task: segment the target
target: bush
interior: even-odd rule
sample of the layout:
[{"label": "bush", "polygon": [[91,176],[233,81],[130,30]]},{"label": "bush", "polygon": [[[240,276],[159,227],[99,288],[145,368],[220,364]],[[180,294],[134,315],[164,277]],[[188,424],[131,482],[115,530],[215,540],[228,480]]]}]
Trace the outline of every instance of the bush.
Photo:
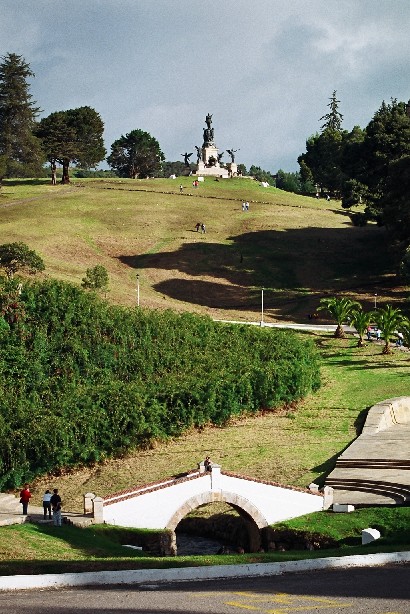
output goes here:
[{"label": "bush", "polygon": [[[211,423],[221,425],[235,415],[276,407],[300,398],[319,386],[318,364],[313,344],[301,342],[293,332],[251,327],[218,324],[206,317],[112,306],[76,286],[56,281],[47,281],[42,283],[25,283],[19,297],[20,315],[11,327],[1,327],[0,370],[0,487],[13,487],[42,473],[64,467],[97,461],[130,448],[146,446],[156,440],[178,435],[189,428]],[[6,283],[0,291],[0,302],[5,303],[10,288]]]}]

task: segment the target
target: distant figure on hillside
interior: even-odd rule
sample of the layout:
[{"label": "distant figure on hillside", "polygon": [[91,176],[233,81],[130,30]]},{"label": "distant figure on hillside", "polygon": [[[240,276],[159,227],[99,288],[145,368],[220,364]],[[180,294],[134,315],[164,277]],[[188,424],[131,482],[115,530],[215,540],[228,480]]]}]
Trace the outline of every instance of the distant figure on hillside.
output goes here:
[{"label": "distant figure on hillside", "polygon": [[403,333],[399,332],[398,333],[398,334],[396,342],[396,346],[399,347],[403,346],[404,342],[404,338]]},{"label": "distant figure on hillside", "polygon": [[22,515],[27,515],[28,511],[28,506],[31,496],[32,496],[30,491],[29,484],[26,483],[20,493],[20,502],[22,505],[23,509],[22,513],[24,514]]},{"label": "distant figure on hillside", "polygon": [[52,497],[50,490],[47,489],[44,494],[43,497],[43,508],[44,514],[43,516],[44,520],[47,519],[47,515],[49,520],[52,518],[51,511],[51,495]]},{"label": "distant figure on hillside", "polygon": [[204,223],[202,223],[201,226],[201,233],[206,233],[206,227]]},{"label": "distant figure on hillside", "polygon": [[199,230],[201,227],[201,223],[198,222],[195,227],[197,232],[199,232]]},{"label": "distant figure on hillside", "polygon": [[52,506],[53,516],[53,522],[54,526],[62,526],[61,510],[62,506],[62,501],[57,488],[55,488],[51,497],[50,501]]},{"label": "distant figure on hillside", "polygon": [[56,168],[54,164],[51,168],[51,181],[52,185],[56,185]]}]

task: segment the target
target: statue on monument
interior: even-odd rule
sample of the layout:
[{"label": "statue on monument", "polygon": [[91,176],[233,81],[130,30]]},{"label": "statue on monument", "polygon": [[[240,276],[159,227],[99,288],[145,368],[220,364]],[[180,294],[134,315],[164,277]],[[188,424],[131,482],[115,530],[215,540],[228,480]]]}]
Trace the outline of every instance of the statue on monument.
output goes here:
[{"label": "statue on monument", "polygon": [[220,152],[222,153],[218,153],[217,158],[218,164],[220,164],[223,156],[224,155],[224,151]]},{"label": "statue on monument", "polygon": [[204,129],[203,136],[204,140],[203,147],[214,146],[214,129],[210,126],[212,126],[212,114],[208,113],[205,119],[205,122],[207,126],[208,127]]},{"label": "statue on monument", "polygon": [[204,146],[213,145],[214,143],[214,129],[212,128],[205,128],[204,131]]},{"label": "statue on monument", "polygon": [[196,146],[195,147],[195,148],[197,152],[197,164],[201,161],[202,157],[202,147]]},{"label": "statue on monument", "polygon": [[180,155],[184,157],[184,163],[186,167],[189,167],[190,165],[189,159],[193,154],[193,152],[189,153],[185,152],[185,153]]},{"label": "statue on monument", "polygon": [[231,162],[234,163],[235,159],[235,153],[240,150],[235,150],[232,148],[233,149],[228,149],[226,150],[228,154],[229,154],[231,158]]}]

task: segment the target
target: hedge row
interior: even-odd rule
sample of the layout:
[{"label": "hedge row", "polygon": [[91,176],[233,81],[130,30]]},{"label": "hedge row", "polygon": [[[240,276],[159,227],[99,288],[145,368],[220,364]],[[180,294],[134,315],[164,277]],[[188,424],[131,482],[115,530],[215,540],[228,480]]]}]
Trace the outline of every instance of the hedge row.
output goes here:
[{"label": "hedge row", "polygon": [[190,427],[226,423],[232,416],[278,406],[299,399],[319,386],[318,362],[313,344],[302,342],[294,333],[257,327],[219,324],[206,317],[112,306],[75,286],[57,281],[25,284],[20,294],[5,282],[0,290],[0,391],[0,488],[16,486],[45,472],[98,460],[125,450],[148,445],[152,441],[178,435]]}]

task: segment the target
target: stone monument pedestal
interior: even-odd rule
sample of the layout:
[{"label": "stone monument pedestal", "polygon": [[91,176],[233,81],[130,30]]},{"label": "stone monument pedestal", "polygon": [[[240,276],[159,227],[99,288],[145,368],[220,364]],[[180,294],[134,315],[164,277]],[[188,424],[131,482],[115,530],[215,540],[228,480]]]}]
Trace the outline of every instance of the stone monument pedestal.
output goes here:
[{"label": "stone monument pedestal", "polygon": [[227,168],[222,167],[217,163],[216,165],[207,167],[203,162],[199,162],[197,166],[196,175],[206,176],[210,176],[228,178],[229,176],[229,172]]},{"label": "stone monument pedestal", "polygon": [[[206,176],[225,177],[229,177],[229,172],[227,168],[221,166],[218,161],[218,148],[210,145],[202,148],[202,159],[198,162],[196,174]],[[213,164],[210,164],[213,160],[217,161]]]},{"label": "stone monument pedestal", "polygon": [[228,169],[231,177],[237,176],[237,164],[233,162],[228,164]]}]

